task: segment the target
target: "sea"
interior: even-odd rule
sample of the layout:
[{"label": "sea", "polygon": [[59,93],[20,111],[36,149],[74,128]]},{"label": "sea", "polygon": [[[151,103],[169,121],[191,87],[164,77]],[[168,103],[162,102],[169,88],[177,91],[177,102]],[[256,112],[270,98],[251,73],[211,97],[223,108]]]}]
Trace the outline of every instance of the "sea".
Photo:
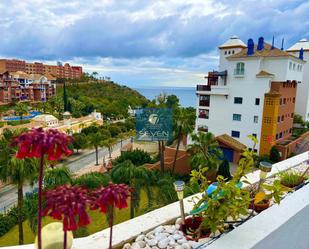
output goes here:
[{"label": "sea", "polygon": [[195,95],[196,90],[195,87],[147,87],[143,88],[142,87],[138,88],[133,88],[148,99],[152,100],[159,96],[162,92],[167,94],[168,95],[172,95],[172,94],[176,95],[179,99],[180,101],[180,105],[183,107],[196,107],[196,93]]}]

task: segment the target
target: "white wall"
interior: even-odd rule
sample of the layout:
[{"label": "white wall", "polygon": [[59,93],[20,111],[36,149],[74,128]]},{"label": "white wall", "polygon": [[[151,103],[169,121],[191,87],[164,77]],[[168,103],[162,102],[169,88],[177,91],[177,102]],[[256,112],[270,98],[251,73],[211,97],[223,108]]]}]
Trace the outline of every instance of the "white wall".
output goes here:
[{"label": "white wall", "polygon": [[[297,89],[296,101],[295,108],[295,112],[303,117],[303,119],[309,121],[309,61],[309,51],[305,51],[304,54],[304,60],[307,61],[303,66],[303,77],[300,84],[298,84]],[[299,52],[292,52],[289,54],[291,54],[298,57],[299,56]]]}]

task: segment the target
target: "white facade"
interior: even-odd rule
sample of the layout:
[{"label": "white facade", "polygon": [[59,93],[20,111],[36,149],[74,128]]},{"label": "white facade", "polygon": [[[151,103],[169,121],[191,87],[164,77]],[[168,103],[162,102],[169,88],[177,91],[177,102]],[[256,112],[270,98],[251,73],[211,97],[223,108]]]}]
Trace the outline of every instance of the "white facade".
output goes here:
[{"label": "white facade", "polygon": [[[303,78],[301,84],[298,85],[296,100],[295,112],[300,115],[302,116],[305,121],[309,121],[309,63],[305,63],[305,64],[302,69],[303,71]],[[287,51],[291,54],[298,57],[300,49],[303,48],[304,50],[304,60],[308,62],[309,60],[309,41],[305,39],[301,39],[301,40],[288,49]]]},{"label": "white facade", "polygon": [[[264,94],[270,91],[271,81],[284,81],[291,80],[302,81],[302,71],[292,70],[289,69],[290,62],[297,68],[303,67],[303,62],[297,58],[288,55],[277,49],[276,53],[282,56],[271,56],[267,55],[255,56],[247,56],[244,52],[248,48],[241,48],[237,44],[235,48],[220,46],[219,49],[220,57],[219,74],[227,70],[227,78],[220,77],[216,85],[197,87],[197,115],[196,130],[205,130],[212,133],[216,136],[227,134],[233,137],[251,149],[253,143],[248,139],[248,135],[255,134],[260,141],[262,122],[264,99]],[[209,95],[209,106],[200,106],[200,95]],[[200,110],[207,110],[208,118],[200,118]],[[242,103],[234,103],[236,98],[242,98]],[[229,55],[227,51],[235,51]],[[237,56],[242,51],[243,56]],[[255,148],[259,150],[259,143]],[[271,47],[267,45],[268,50]]]}]

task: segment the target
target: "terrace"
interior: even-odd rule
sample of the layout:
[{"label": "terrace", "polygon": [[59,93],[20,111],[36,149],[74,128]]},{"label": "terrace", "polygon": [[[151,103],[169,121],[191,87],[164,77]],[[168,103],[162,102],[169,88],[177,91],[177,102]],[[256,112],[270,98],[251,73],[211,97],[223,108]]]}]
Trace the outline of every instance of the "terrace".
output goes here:
[{"label": "terrace", "polygon": [[[190,242],[188,247],[184,245],[176,248],[184,248],[233,249],[266,248],[270,249],[275,248],[287,249],[292,248],[308,249],[309,241],[309,236],[302,236],[309,233],[309,223],[305,221],[309,214],[309,185],[305,185],[297,191],[288,194],[284,197],[280,205],[275,204],[261,213],[250,217],[250,219],[243,217],[246,221],[240,225],[235,226],[232,230],[219,236],[215,234],[204,240],[200,243]],[[121,248],[126,242],[133,242],[141,234],[145,234],[154,229],[157,231],[164,229],[163,225],[174,223],[180,215],[179,207],[179,203],[177,202],[171,204],[114,226],[113,248]],[[72,248],[79,249],[92,248],[90,249],[108,248],[109,234],[109,228],[85,238],[74,239]],[[308,158],[308,151],[304,153],[274,164],[270,173],[268,173],[268,182],[271,182],[278,173],[289,169],[300,170],[305,169],[303,164]],[[187,214],[192,210],[193,206],[192,198],[200,196],[200,194],[184,198],[184,209]],[[260,177],[260,171],[255,171],[246,175],[248,181],[252,184],[258,184]],[[25,246],[3,247],[9,249],[32,249],[35,245],[23,245]],[[124,248],[142,248],[136,244],[131,247],[128,243]],[[248,183],[244,183],[243,188],[248,187]],[[146,246],[144,248],[151,248]]]}]

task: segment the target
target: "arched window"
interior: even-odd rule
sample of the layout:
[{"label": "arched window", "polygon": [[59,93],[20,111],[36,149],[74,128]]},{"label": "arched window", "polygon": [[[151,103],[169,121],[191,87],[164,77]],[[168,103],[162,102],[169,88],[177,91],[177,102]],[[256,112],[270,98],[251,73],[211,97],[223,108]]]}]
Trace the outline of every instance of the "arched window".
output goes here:
[{"label": "arched window", "polygon": [[244,75],[245,68],[245,64],[242,62],[238,62],[236,65],[235,75]]}]

